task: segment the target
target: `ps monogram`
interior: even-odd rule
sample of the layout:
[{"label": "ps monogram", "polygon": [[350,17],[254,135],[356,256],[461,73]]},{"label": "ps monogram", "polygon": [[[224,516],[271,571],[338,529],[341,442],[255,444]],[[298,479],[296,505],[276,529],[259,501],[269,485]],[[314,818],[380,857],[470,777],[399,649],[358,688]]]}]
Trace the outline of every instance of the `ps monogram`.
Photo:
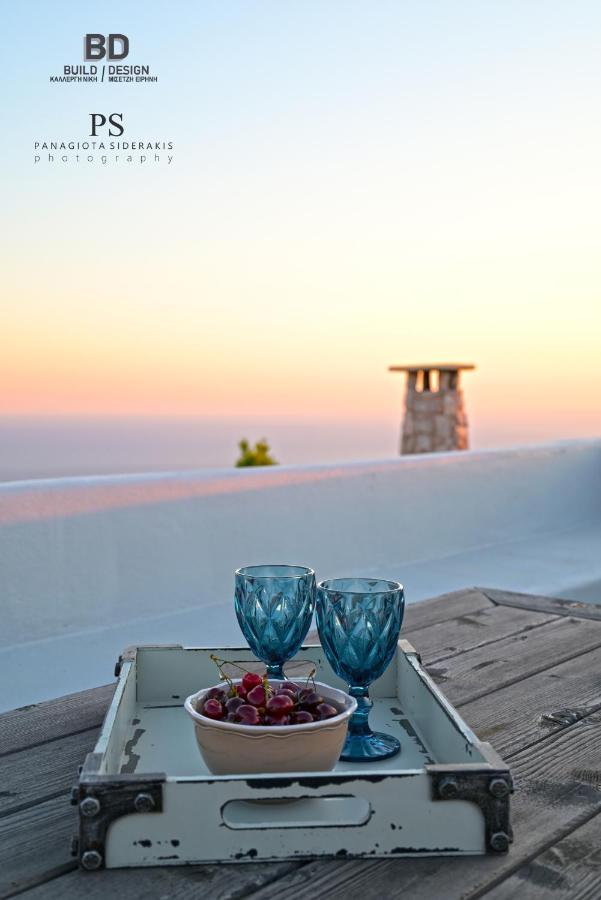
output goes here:
[{"label": "ps monogram", "polygon": [[[122,135],[124,131],[123,118],[123,113],[112,113],[108,116],[109,132],[109,136],[113,137]],[[91,121],[91,131],[90,136],[97,137],[97,130],[107,124],[107,118],[104,114],[94,113],[90,113]],[[112,130],[114,127],[115,131]]]}]

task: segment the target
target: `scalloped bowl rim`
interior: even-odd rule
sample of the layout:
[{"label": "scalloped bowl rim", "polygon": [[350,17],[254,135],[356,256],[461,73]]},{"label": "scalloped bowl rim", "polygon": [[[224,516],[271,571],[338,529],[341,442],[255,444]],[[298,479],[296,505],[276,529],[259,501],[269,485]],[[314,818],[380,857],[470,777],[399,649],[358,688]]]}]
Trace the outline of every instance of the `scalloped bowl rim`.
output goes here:
[{"label": "scalloped bowl rim", "polygon": [[[251,734],[255,735],[268,734],[273,736],[300,733],[325,727],[337,725],[341,722],[350,718],[357,708],[357,700],[344,691],[321,682],[311,682],[323,695],[327,701],[328,697],[324,691],[331,695],[330,698],[339,704],[343,702],[345,707],[341,713],[326,719],[305,723],[281,726],[259,725],[247,725],[214,719],[205,716],[197,711],[196,704],[203,695],[214,688],[225,689],[226,685],[222,682],[202,689],[187,697],[184,703],[185,710],[197,724],[204,726],[216,727],[225,731],[231,731],[241,734]],[[272,679],[277,683],[283,683],[288,679]],[[240,683],[242,679],[233,679],[234,684]]]}]

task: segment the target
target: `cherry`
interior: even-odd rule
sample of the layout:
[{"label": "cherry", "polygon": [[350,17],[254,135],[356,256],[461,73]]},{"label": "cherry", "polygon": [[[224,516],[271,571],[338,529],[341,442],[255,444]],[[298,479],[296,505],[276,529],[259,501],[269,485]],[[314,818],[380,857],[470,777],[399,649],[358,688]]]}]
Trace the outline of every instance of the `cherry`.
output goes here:
[{"label": "cherry", "polygon": [[222,704],[216,698],[208,698],[205,703],[202,711],[205,716],[212,719],[222,719],[224,716],[224,712]]},{"label": "cherry", "polygon": [[221,703],[225,703],[227,699],[227,694],[223,689],[216,687],[209,689],[205,697],[205,700],[210,699],[216,699]]},{"label": "cherry", "polygon": [[311,690],[307,692],[303,691],[299,700],[301,708],[311,710],[315,708],[319,705],[325,702],[324,698],[315,692]]},{"label": "cherry", "polygon": [[297,702],[297,698],[296,694],[289,690],[280,688],[276,692],[276,696],[286,696],[291,699],[292,702],[295,703]]},{"label": "cherry", "polygon": [[256,707],[265,706],[266,700],[266,692],[262,684],[259,684],[248,691],[247,698],[248,703]]},{"label": "cherry", "polygon": [[255,687],[261,685],[263,680],[259,674],[251,672],[244,673],[242,680],[242,685],[247,692],[251,690]]},{"label": "cherry", "polygon": [[276,726],[309,724],[331,718],[339,714],[341,710],[334,703],[328,702],[312,687],[308,685],[302,687],[290,681],[276,682],[269,684],[259,673],[246,673],[241,681],[225,689],[218,687],[209,689],[197,709],[210,719],[255,726],[261,725]]},{"label": "cherry", "polygon": [[289,696],[282,693],[278,693],[269,698],[266,705],[266,711],[270,717],[278,718],[289,714],[292,710],[294,706],[294,700]]},{"label": "cherry", "polygon": [[291,724],[306,724],[314,721],[314,717],[309,711],[305,710],[299,710],[292,713],[290,717]]},{"label": "cherry", "polygon": [[240,723],[247,725],[258,725],[260,721],[259,713],[257,708],[249,704],[243,704],[237,709],[236,714]]},{"label": "cherry", "polygon": [[319,704],[316,708],[316,712],[319,716],[320,720],[326,719],[338,715],[338,711],[335,707],[330,704],[324,702]]},{"label": "cherry", "polygon": [[277,717],[272,715],[266,714],[265,719],[265,724],[272,726],[282,726],[290,724],[291,720],[290,716],[286,715],[278,716]]}]

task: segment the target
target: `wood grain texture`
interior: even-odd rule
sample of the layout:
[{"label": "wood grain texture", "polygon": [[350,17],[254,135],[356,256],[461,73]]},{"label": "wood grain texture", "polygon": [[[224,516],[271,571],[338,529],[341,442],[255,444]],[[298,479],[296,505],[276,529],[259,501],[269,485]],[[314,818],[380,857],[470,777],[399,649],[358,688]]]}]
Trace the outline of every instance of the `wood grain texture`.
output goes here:
[{"label": "wood grain texture", "polygon": [[443,622],[493,606],[492,602],[479,588],[470,588],[445,594],[435,598],[406,606],[403,624],[403,633],[406,634],[428,625]]},{"label": "wood grain texture", "polygon": [[589,650],[601,647],[601,623],[565,617],[559,617],[547,624],[504,639],[494,643],[425,667],[454,705],[459,706],[493,691],[518,682],[530,675],[546,670],[559,663],[576,657]]},{"label": "wood grain texture", "polygon": [[8,755],[0,759],[0,818],[26,808],[30,805],[63,796],[68,804],[67,796],[72,786],[77,780],[78,766],[83,763],[86,754],[92,750],[98,734],[98,729],[92,729]]},{"label": "wood grain texture", "polygon": [[[79,764],[93,745],[112,686],[35,706],[32,711],[45,735],[43,744],[32,740],[37,726],[28,722],[27,710],[0,716],[0,736],[12,736],[8,718],[17,723],[12,752],[0,759],[0,898],[18,893],[33,900],[103,898],[115,893],[133,900],[148,898],[232,900],[243,897],[299,900],[404,897],[452,900],[462,897],[495,896],[506,878],[517,879],[520,889],[511,896],[529,897],[521,887],[531,882],[519,876],[534,861],[585,827],[601,808],[601,778],[598,748],[601,744],[601,623],[548,610],[494,603],[479,590],[469,590],[407,608],[407,634],[432,665],[444,691],[477,733],[489,739],[511,764],[518,790],[513,801],[515,842],[509,855],[501,857],[351,861],[325,860],[311,862],[116,870],[93,874],[70,871],[69,838],[73,829],[73,812],[67,797]],[[82,702],[91,730],[75,734]],[[539,717],[544,710],[559,714],[543,726]],[[582,893],[582,900],[600,895]],[[594,856],[586,866],[594,869]]]},{"label": "wood grain texture", "polygon": [[558,615],[570,616],[601,621],[601,605],[592,604],[579,601],[506,591],[488,588],[481,588],[480,591],[494,603],[512,607],[550,613]]},{"label": "wood grain texture", "polygon": [[[402,636],[407,637],[420,653],[424,661],[432,661],[446,658],[502,638],[543,624],[557,617],[551,614],[520,610],[495,605],[489,601],[478,590],[470,590],[465,593],[455,592],[444,597],[406,607],[402,629]],[[307,637],[307,643],[319,643],[318,631],[312,630]]]},{"label": "wood grain texture", "polygon": [[548,614],[497,606],[492,606],[469,613],[462,614],[453,619],[427,626],[411,632],[409,638],[410,642],[421,655],[423,663],[437,663],[480,647],[485,647],[505,638],[531,630],[558,619],[558,617]]},{"label": "wood grain texture", "polygon": [[363,900],[377,900],[410,897],[414,900],[455,900],[479,897],[539,853],[541,849],[558,842],[601,810],[601,790],[585,776],[586,770],[594,771],[601,731],[601,717],[584,720],[513,756],[511,765],[516,781],[516,793],[512,802],[512,817],[515,836],[511,851],[508,855],[458,858],[430,858],[421,860],[389,859],[374,861],[314,861],[251,895],[254,900],[347,900],[351,897],[359,897]]},{"label": "wood grain texture", "polygon": [[97,873],[85,873],[79,870],[51,880],[25,892],[26,900],[105,900],[112,897],[122,900],[203,900],[235,900],[252,895],[263,886],[274,882],[299,867],[298,863],[283,862],[264,864],[255,863],[232,865],[215,865],[137,869],[108,870]]},{"label": "wood grain texture", "polygon": [[[74,830],[74,813],[63,794],[59,799],[39,805],[0,821],[0,870],[11,885],[23,884],[23,880],[38,877],[46,870],[50,875],[55,869],[72,865],[68,851],[69,839]],[[530,703],[540,697],[547,699],[555,698],[562,708],[581,698],[598,696],[599,680],[596,674],[600,669],[601,651],[595,651],[583,658],[584,665],[579,666],[577,659],[531,678],[526,691]],[[461,712],[480,735],[486,722],[496,721],[500,714],[494,710],[510,712],[518,708],[513,693],[521,686],[515,685],[495,693],[490,697],[471,704]],[[507,721],[503,730],[495,736],[495,747],[504,754],[518,743],[532,740],[530,705],[515,722]],[[29,854],[35,845],[35,866],[27,865]],[[170,870],[169,878],[180,879],[179,870]],[[332,879],[340,865],[344,867],[351,864],[332,864]],[[566,727],[558,722],[549,729]],[[5,891],[8,883],[3,879],[0,883]],[[12,834],[14,839],[6,841],[4,836]],[[548,737],[545,731],[540,739]]]},{"label": "wood grain texture", "polygon": [[486,900],[550,900],[598,900],[601,896],[601,814],[597,814],[587,822],[519,868],[513,875],[485,894]]},{"label": "wood grain texture", "polygon": [[461,706],[461,715],[482,740],[490,741],[498,752],[505,758],[592,713],[601,708],[601,649],[596,649]]},{"label": "wood grain texture", "polygon": [[77,693],[54,700],[20,708],[0,715],[0,756],[64,736],[71,733],[97,727],[101,724],[115,689],[116,683]]},{"label": "wood grain texture", "polygon": [[12,815],[0,818],[0,898],[5,898],[39,881],[76,868],[76,861],[70,856],[70,841],[77,829],[76,811],[69,804],[65,795],[31,806]]}]

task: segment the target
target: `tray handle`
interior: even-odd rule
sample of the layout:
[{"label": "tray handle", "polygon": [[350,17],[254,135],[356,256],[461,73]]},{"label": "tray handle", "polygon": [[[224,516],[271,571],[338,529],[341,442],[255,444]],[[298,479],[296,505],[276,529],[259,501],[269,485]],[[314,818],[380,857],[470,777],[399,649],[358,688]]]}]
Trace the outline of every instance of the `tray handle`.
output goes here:
[{"label": "tray handle", "polygon": [[372,813],[371,805],[367,799],[350,794],[274,798],[272,792],[268,798],[254,800],[242,799],[231,799],[221,807],[221,816],[224,825],[231,829],[249,829],[331,827],[359,827],[365,825],[370,820]]}]

